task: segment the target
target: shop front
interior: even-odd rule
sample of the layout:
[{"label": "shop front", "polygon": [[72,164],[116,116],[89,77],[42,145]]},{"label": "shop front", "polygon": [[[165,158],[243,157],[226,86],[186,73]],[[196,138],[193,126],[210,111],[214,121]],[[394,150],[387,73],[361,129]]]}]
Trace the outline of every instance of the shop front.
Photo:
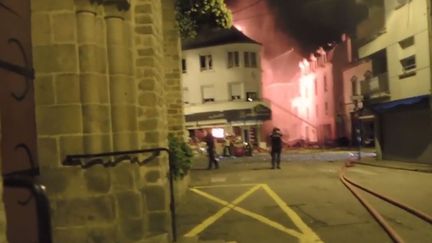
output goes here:
[{"label": "shop front", "polygon": [[238,148],[243,148],[243,151],[248,145],[252,148],[257,148],[263,140],[262,127],[263,122],[271,119],[271,111],[264,102],[245,102],[240,109],[234,109],[240,107],[227,106],[227,109],[220,111],[208,111],[193,113],[186,113],[186,127],[189,131],[190,136],[193,141],[198,141],[201,139],[202,129],[211,129],[213,135],[218,142],[216,148],[217,152],[221,154],[223,153],[223,148],[227,142],[226,143],[227,138],[231,144],[232,151],[237,155],[247,154],[247,150],[242,152]]}]

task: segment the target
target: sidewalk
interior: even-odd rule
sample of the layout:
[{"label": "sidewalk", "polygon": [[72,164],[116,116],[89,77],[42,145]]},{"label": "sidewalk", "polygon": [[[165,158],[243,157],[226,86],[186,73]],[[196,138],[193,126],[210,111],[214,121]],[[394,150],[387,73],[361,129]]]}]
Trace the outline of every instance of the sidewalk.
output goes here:
[{"label": "sidewalk", "polygon": [[424,163],[408,162],[398,161],[382,160],[378,160],[374,158],[364,158],[359,162],[356,163],[361,164],[372,166],[373,166],[398,169],[404,170],[408,170],[421,172],[432,173],[432,163],[428,164]]}]

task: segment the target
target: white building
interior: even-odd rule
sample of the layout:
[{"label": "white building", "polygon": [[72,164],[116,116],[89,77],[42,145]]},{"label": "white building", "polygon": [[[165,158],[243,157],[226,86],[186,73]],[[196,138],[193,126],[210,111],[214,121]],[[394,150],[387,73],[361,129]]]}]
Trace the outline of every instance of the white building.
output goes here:
[{"label": "white building", "polygon": [[202,128],[213,128],[222,136],[227,134],[241,136],[243,140],[257,146],[261,140],[261,126],[264,121],[270,119],[271,114],[266,103],[261,100],[261,72],[260,57],[261,45],[247,37],[242,33],[234,28],[227,30],[221,30],[210,32],[191,41],[184,41],[182,49],[182,71],[184,107],[186,122],[186,127],[190,132],[191,136],[194,136],[194,132]]},{"label": "white building", "polygon": [[288,69],[282,67],[293,58],[287,53],[283,54],[269,61],[268,66],[272,68],[266,69],[266,84],[264,88],[264,97],[271,101],[272,117],[272,125],[282,129],[284,143],[289,145],[316,144],[322,145],[332,143],[336,139],[336,134],[333,74],[332,63],[327,60],[327,54],[323,51],[320,57],[311,56],[310,60],[303,59],[299,64],[298,71],[294,76],[290,77]]},{"label": "white building", "polygon": [[361,60],[360,64],[345,70],[345,83],[351,83],[353,97],[358,104],[361,127],[373,127],[375,131],[375,142],[379,155],[384,159],[424,162],[430,163],[432,158],[432,130],[430,96],[431,92],[431,31],[430,12],[431,4],[430,0],[376,0],[369,7],[369,18],[358,26],[357,36],[359,37],[359,44],[358,55]]}]

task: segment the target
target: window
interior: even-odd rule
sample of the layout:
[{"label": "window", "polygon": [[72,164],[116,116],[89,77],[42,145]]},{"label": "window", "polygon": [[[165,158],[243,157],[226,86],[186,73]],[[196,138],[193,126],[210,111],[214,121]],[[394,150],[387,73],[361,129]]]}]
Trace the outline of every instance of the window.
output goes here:
[{"label": "window", "polygon": [[199,56],[200,60],[200,67],[201,71],[206,70],[211,70],[213,69],[212,60],[212,56],[210,55],[201,55]]},{"label": "window", "polygon": [[258,98],[257,92],[246,92],[246,100],[251,102],[259,99]]},{"label": "window", "polygon": [[237,51],[233,51],[235,52],[228,52],[228,68],[237,67],[239,67],[239,52]]},{"label": "window", "polygon": [[410,56],[401,60],[400,61],[402,65],[403,69],[404,72],[408,72],[416,69],[416,62],[415,55],[411,55],[413,56]]},{"label": "window", "polygon": [[185,59],[182,59],[181,62],[182,73],[186,73],[187,72],[187,68],[186,61]]},{"label": "window", "polygon": [[244,66],[247,67],[257,67],[257,56],[255,52],[244,52]]},{"label": "window", "polygon": [[257,57],[255,52],[251,52],[250,54],[251,58],[251,67],[257,67]]},{"label": "window", "polygon": [[325,74],[323,77],[324,88],[324,92],[327,92],[328,91],[327,82],[327,78]]},{"label": "window", "polygon": [[203,103],[212,102],[216,101],[215,100],[214,86],[204,86],[201,88],[202,90]]},{"label": "window", "polygon": [[315,111],[316,115],[315,113],[317,119],[319,116],[319,108],[317,103],[315,106]]},{"label": "window", "polygon": [[387,59],[386,50],[384,49],[381,50],[371,55],[370,58],[372,61],[372,76],[378,76],[381,74],[387,73]]},{"label": "window", "polygon": [[239,100],[241,99],[242,87],[240,83],[232,83],[234,84],[230,84],[230,90],[231,100]]},{"label": "window", "polygon": [[328,103],[326,101],[325,103],[325,115],[328,115],[329,111]]},{"label": "window", "polygon": [[187,88],[183,88],[183,103],[185,104],[189,104],[189,90]]},{"label": "window", "polygon": [[408,48],[409,47],[414,45],[415,44],[414,37],[412,36],[410,37],[409,37],[399,42],[400,47],[404,49]]},{"label": "window", "polygon": [[402,64],[403,73],[400,75],[399,76],[400,79],[406,78],[411,76],[416,75],[416,62],[415,55],[413,55],[400,60],[401,66]]}]

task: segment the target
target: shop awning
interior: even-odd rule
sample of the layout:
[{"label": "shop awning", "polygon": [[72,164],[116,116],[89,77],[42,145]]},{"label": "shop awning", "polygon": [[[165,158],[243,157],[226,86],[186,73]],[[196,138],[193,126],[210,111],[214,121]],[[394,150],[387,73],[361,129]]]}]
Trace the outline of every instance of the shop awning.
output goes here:
[{"label": "shop awning", "polygon": [[202,106],[195,110],[201,110],[204,112],[193,112],[193,109],[185,109],[185,113],[186,123],[189,124],[196,122],[197,125],[209,123],[206,121],[217,121],[221,124],[226,123],[237,122],[258,121],[262,121],[271,119],[271,111],[267,105],[263,102],[227,102],[223,107],[219,104],[215,105],[209,105],[203,108]]},{"label": "shop awning", "polygon": [[411,105],[417,104],[422,102],[426,102],[430,99],[430,95],[421,95],[423,96],[419,96],[408,98],[382,103],[372,105],[372,109],[376,112],[384,112],[388,110],[393,109],[397,107]]}]

